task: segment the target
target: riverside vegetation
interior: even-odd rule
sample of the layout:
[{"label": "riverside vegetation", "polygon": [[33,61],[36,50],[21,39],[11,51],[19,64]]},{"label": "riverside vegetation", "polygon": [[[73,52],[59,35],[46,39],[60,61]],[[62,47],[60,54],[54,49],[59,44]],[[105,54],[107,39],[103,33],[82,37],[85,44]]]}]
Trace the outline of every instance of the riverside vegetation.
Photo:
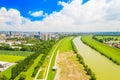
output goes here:
[{"label": "riverside vegetation", "polygon": [[87,73],[86,74],[90,76],[90,80],[96,80],[95,74],[91,71],[91,70],[85,63],[83,57],[79,54],[78,53],[77,49],[73,41],[73,39],[71,40],[72,46],[72,47],[74,51],[77,55],[78,61],[81,62],[79,63],[83,65],[84,69]]},{"label": "riverside vegetation", "polygon": [[120,65],[120,49],[118,49],[114,47],[110,46],[106,44],[101,43],[93,39],[92,36],[82,36],[81,40],[86,44],[90,46],[90,47],[94,49],[100,53],[105,56],[112,61],[117,64]]}]

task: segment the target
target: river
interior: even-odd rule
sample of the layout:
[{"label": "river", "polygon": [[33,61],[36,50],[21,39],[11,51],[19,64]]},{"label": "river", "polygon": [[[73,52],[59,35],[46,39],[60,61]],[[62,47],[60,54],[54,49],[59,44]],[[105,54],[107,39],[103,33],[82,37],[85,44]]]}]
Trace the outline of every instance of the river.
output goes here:
[{"label": "river", "polygon": [[108,59],[104,56],[99,53],[83,43],[80,39],[82,37],[76,37],[73,41],[78,50],[78,54],[79,54],[83,57],[85,64],[89,66],[90,69],[91,67],[91,70],[95,73],[97,80],[120,80],[120,66],[118,65],[117,65]]}]

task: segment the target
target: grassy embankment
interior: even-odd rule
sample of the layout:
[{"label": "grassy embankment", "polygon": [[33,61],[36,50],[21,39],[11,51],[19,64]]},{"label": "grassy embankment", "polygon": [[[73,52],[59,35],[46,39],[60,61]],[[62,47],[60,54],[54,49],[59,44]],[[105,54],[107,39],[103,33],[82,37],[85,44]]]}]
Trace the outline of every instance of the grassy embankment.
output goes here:
[{"label": "grassy embankment", "polygon": [[89,46],[97,51],[111,60],[115,63],[118,64],[120,64],[120,49],[114,48],[116,47],[109,46],[106,44],[101,43],[93,39],[92,40],[92,36],[82,36],[81,40],[86,44],[89,45]]},{"label": "grassy embankment", "polygon": [[20,75],[24,74],[26,76],[26,80],[33,80],[35,79],[31,77],[34,70],[34,69],[40,60],[43,55],[44,54],[40,54],[34,61],[34,62],[30,68],[25,72],[21,72],[15,79],[16,80],[18,80],[20,76]]},{"label": "grassy embankment", "polygon": [[[57,46],[58,44],[59,46],[60,41],[56,43],[52,48],[48,54],[48,55],[45,60],[42,66],[41,65],[41,70],[37,78],[38,79],[44,79],[46,76],[47,69],[49,64],[49,62],[54,50]],[[55,65],[53,63],[54,63],[52,59],[52,63],[51,65]],[[55,52],[55,54],[57,50],[56,48]],[[55,74],[55,72],[52,73]],[[53,58],[55,58],[54,56]]]},{"label": "grassy embankment", "polygon": [[4,75],[9,79],[11,78],[11,71],[12,67],[16,66],[14,65],[8,68],[8,69],[1,73]]},{"label": "grassy embankment", "polygon": [[49,71],[47,80],[54,80],[55,74],[57,72],[53,71],[52,70],[53,65],[54,66],[57,53],[58,50],[60,50],[60,53],[65,52],[71,50],[72,50],[71,41],[72,37],[67,37],[69,38],[64,38],[61,43],[56,50],[53,58],[52,61],[50,68],[50,71]]},{"label": "grassy embankment", "polygon": [[[60,54],[61,54],[65,52],[71,52],[72,51],[73,53],[73,47],[71,42],[73,38],[74,37],[66,37],[68,38],[64,38],[59,46],[56,51],[54,55],[54,57],[52,61],[52,62],[48,76],[47,80],[54,80],[55,74],[57,72],[53,71],[52,70],[53,65],[54,67],[55,60],[57,53],[58,50],[60,50]],[[79,63],[77,63],[75,57],[71,57],[71,60],[75,61],[76,64],[79,65]],[[84,69],[83,66],[82,69]],[[80,66],[80,68],[81,68],[81,67]]]},{"label": "grassy embankment", "polygon": [[[54,53],[52,52],[52,54],[54,54],[52,60],[51,60],[50,68],[49,69],[47,80],[54,80],[55,74],[56,74],[56,71],[52,71],[52,67],[55,65],[55,59],[56,59],[57,52],[60,45],[62,44],[63,40],[60,40],[59,43],[56,46],[53,51],[54,51]],[[56,48],[56,49],[55,48]],[[54,50],[55,50],[55,51]]]}]

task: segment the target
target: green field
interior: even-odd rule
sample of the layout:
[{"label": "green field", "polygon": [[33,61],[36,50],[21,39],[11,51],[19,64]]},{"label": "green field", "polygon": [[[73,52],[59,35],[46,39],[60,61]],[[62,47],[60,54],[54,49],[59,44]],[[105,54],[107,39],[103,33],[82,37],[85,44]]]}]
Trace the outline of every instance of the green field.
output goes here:
[{"label": "green field", "polygon": [[22,56],[18,56],[8,55],[0,55],[0,61],[12,62],[16,62],[24,59],[26,57]]},{"label": "green field", "polygon": [[[30,55],[34,53],[33,52],[21,51],[10,51],[0,50],[0,61],[11,62],[13,63],[18,62],[24,59],[25,59],[25,57]],[[12,77],[11,76],[11,70],[14,65],[8,68],[8,69],[1,73],[4,75],[8,78]]]},{"label": "green field", "polygon": [[62,39],[61,42],[56,50],[54,55],[52,59],[52,61],[50,67],[50,71],[49,71],[47,80],[54,80],[54,79],[56,72],[51,70],[53,69],[52,68],[54,65],[57,53],[58,50],[60,50],[60,53],[67,52],[67,51],[71,51],[72,49],[71,41],[73,37],[69,37]]},{"label": "green field", "polygon": [[92,40],[92,36],[82,36],[81,40],[85,43],[88,44],[88,45],[96,50],[107,57],[111,60],[118,64],[120,64],[120,49],[114,48],[116,47],[109,46],[106,44],[101,43],[93,39]]},{"label": "green field", "polygon": [[34,62],[30,68],[25,72],[21,72],[15,79],[16,80],[18,80],[20,75],[23,74],[27,75],[26,76],[26,80],[35,80],[31,77],[34,70],[34,69],[40,60],[43,54],[39,55],[34,61]]},{"label": "green field", "polygon": [[0,55],[8,55],[21,56],[28,56],[32,54],[33,54],[33,52],[23,51],[10,51],[4,50],[0,50]]},{"label": "green field", "polygon": [[[51,57],[54,50],[57,46],[59,43],[59,42],[55,44],[49,52],[46,59],[45,60],[41,68],[41,72],[39,74],[37,79],[44,79],[46,75],[47,69],[49,64],[50,58]],[[54,65],[54,64],[53,63],[53,65]],[[53,73],[54,75],[54,72]]]},{"label": "green field", "polygon": [[60,53],[71,51],[73,50],[72,47],[71,41],[73,38],[74,37],[69,37],[64,39],[59,47]]},{"label": "green field", "polygon": [[14,65],[8,68],[8,69],[1,73],[4,75],[9,79],[11,78],[11,70],[13,66],[14,68]]},{"label": "green field", "polygon": [[120,36],[94,36],[98,39],[100,39],[104,40],[105,38],[109,38],[118,39],[120,42]]},{"label": "green field", "polygon": [[[51,54],[54,54],[50,65],[49,72],[48,72],[48,77],[47,77],[47,80],[54,80],[54,77],[55,77],[56,71],[52,71],[52,68],[54,65],[55,64],[56,55],[57,55],[58,47],[60,46],[61,43],[62,43],[62,40],[61,41],[59,41],[59,43],[57,43],[56,47],[54,48],[54,50],[53,51],[55,52]],[[56,48],[56,49],[55,48]],[[55,50],[55,51],[54,51]]]}]

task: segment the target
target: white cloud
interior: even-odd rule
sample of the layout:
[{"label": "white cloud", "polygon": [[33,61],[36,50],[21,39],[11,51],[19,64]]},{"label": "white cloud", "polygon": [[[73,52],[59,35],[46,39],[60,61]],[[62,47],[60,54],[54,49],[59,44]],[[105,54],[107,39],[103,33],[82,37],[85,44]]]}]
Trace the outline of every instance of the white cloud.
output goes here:
[{"label": "white cloud", "polygon": [[[103,31],[116,31],[120,30],[120,26],[119,28],[120,22],[120,9],[119,4],[120,6],[120,1],[118,0],[109,0],[111,1],[105,0],[91,0],[87,3],[81,6],[82,0],[74,0],[70,3],[60,2],[58,4],[63,6],[63,9],[59,12],[53,12],[52,14],[48,15],[46,13],[46,17],[41,21],[35,21],[33,22],[21,16],[20,15],[19,11],[18,11],[14,9],[9,9],[8,12],[5,8],[1,8],[0,11],[0,23],[2,23],[0,27],[0,30],[4,30],[8,29],[8,30],[12,29],[15,30],[19,30],[24,31],[22,30],[29,31],[45,31],[49,32],[62,31],[76,31],[80,32]],[[10,21],[15,24],[20,26],[21,27],[15,26],[14,28],[9,26],[12,26],[10,25],[5,24],[6,21]],[[34,13],[37,18],[38,14],[40,16],[44,16],[43,11],[39,11]],[[25,24],[20,24],[23,22],[25,22]],[[32,12],[31,14],[33,14]]]},{"label": "white cloud", "polygon": [[19,11],[15,9],[12,9],[12,8],[8,10],[6,8],[2,7],[0,10],[0,30],[17,30],[18,27],[20,27],[26,23],[29,23],[30,21],[30,20],[21,16]]},{"label": "white cloud", "polygon": [[37,11],[29,14],[34,17],[39,17],[44,16],[44,15],[43,11]]}]

